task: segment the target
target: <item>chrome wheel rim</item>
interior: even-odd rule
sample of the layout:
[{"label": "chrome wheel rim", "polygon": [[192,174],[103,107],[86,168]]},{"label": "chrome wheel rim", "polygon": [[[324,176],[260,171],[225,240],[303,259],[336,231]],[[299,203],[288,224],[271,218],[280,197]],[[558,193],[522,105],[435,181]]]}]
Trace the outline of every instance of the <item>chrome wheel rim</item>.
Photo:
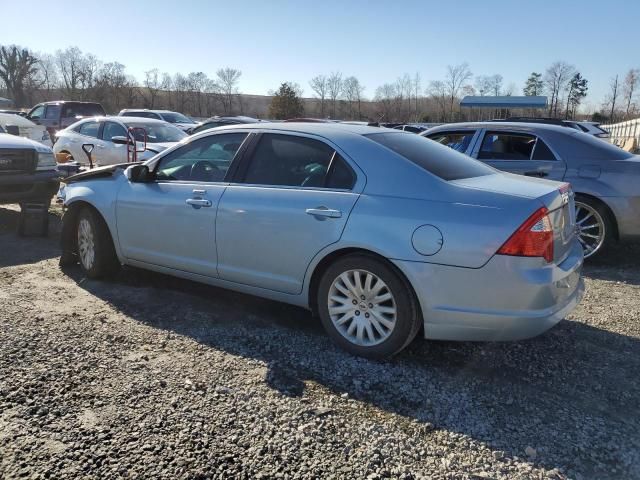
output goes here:
[{"label": "chrome wheel rim", "polygon": [[331,321],[338,332],[352,344],[369,347],[380,344],[389,338],[396,325],[397,317],[397,306],[392,292],[385,282],[373,273],[363,270],[349,270],[338,276],[333,282],[329,290],[328,299],[328,310]]},{"label": "chrome wheel rim", "polygon": [[88,270],[93,267],[95,259],[95,248],[94,237],[91,225],[87,219],[83,218],[78,222],[78,253],[83,267]]},{"label": "chrome wheel rim", "polygon": [[576,232],[579,240],[583,248],[585,258],[592,256],[601,248],[604,242],[606,233],[604,220],[597,210],[585,203],[576,202],[575,206],[576,214]]}]

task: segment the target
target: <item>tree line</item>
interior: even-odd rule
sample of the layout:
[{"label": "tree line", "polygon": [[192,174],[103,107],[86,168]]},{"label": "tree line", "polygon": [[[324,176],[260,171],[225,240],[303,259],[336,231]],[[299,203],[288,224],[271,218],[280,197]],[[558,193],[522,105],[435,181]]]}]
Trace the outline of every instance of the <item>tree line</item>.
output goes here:
[{"label": "tree line", "polygon": [[[589,83],[575,66],[563,61],[555,61],[543,72],[532,72],[521,90],[513,83],[505,84],[503,76],[497,73],[474,75],[467,63],[447,66],[444,78],[423,83],[419,73],[400,75],[395,81],[383,83],[367,96],[364,86],[356,76],[336,71],[315,75],[309,82],[310,97],[305,97],[303,88],[292,82],[284,82],[276,92],[269,92],[272,97],[261,104],[259,96],[244,95],[239,91],[240,69],[221,67],[211,76],[203,72],[177,73],[172,74],[154,69],[145,72],[140,80],[127,73],[125,65],[117,61],[106,62],[73,46],[53,53],[39,53],[14,45],[0,46],[0,93],[12,98],[17,107],[28,107],[41,101],[62,99],[99,101],[111,113],[127,107],[169,109],[200,117],[241,114],[277,118],[290,114],[341,119],[398,122],[422,121],[429,122],[461,121],[471,119],[473,113],[460,108],[459,101],[464,95],[505,96],[522,94],[531,96],[544,95],[548,96],[548,116],[560,118],[575,118],[579,113],[579,108],[588,93]],[[609,91],[594,119],[611,122],[634,117],[640,113],[637,98],[640,75],[640,69],[631,69],[622,78],[618,75],[612,78]],[[496,112],[489,115],[524,114],[535,112]]]}]

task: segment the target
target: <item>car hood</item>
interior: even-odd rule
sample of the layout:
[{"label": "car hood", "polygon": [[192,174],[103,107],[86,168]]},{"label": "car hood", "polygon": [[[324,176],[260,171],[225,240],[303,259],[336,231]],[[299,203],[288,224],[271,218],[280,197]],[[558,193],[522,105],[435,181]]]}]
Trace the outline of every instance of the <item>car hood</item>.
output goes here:
[{"label": "car hood", "polygon": [[0,133],[0,148],[34,148],[41,151],[51,152],[51,149],[35,141],[26,138],[13,135],[5,133]]}]

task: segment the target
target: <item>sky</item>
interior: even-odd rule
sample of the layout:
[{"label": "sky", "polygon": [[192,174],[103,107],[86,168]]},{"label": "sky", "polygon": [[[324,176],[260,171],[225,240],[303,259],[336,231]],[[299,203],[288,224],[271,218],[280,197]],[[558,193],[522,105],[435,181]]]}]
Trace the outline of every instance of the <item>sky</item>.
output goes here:
[{"label": "sky", "polygon": [[543,72],[555,60],[564,60],[575,66],[589,82],[586,110],[598,108],[607,92],[612,78],[640,65],[640,55],[637,31],[640,14],[640,2],[633,0],[537,0],[527,1],[485,0],[481,1],[379,0],[262,0],[223,1],[205,0],[112,0],[101,2],[80,2],[76,0],[27,1],[0,0],[1,23],[0,44],[17,44],[39,52],[51,53],[72,45],[95,55],[103,61],[117,61],[127,65],[127,72],[142,80],[145,71],[155,68],[169,73],[203,71],[212,78],[219,67],[233,67],[242,71],[239,87],[242,93],[265,94],[285,81],[297,82],[303,89],[305,96],[312,96],[309,81],[314,75],[339,71],[346,76],[355,75],[365,86],[365,96],[372,97],[378,85],[394,81],[405,73],[421,75],[423,90],[430,80],[444,79],[447,66],[467,62],[474,75],[502,74],[505,87],[513,82],[519,95],[526,79],[532,71]]}]

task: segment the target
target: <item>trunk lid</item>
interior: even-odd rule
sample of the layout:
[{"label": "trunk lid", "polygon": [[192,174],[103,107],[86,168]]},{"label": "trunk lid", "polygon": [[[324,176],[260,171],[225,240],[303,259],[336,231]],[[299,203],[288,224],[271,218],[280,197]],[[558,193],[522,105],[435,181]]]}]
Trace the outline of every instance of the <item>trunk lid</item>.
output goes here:
[{"label": "trunk lid", "polygon": [[[504,173],[456,180],[449,183],[459,186],[514,197],[532,199],[531,213],[541,206],[545,206],[548,211],[548,216],[553,228],[554,246],[554,263],[561,263],[570,252],[575,240],[575,212],[573,192],[569,184],[549,180],[525,177],[520,175]],[[528,219],[524,217],[522,222]]]}]

